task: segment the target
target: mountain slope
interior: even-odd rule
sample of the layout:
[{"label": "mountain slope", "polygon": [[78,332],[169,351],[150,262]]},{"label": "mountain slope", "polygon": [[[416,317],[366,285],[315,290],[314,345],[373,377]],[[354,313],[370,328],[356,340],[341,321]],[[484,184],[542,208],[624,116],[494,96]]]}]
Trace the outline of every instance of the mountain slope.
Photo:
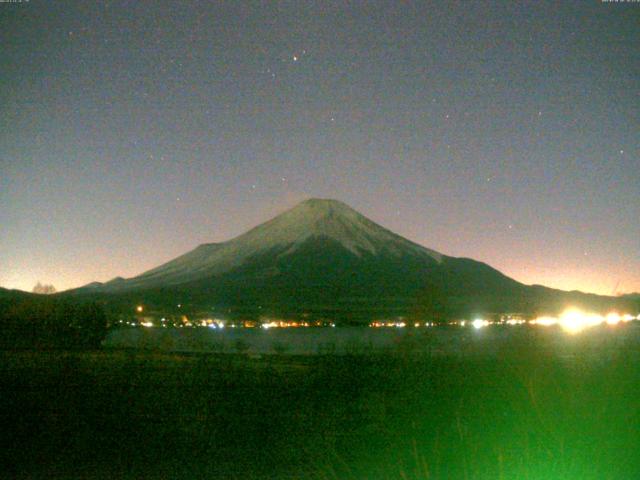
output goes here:
[{"label": "mountain slope", "polygon": [[442,255],[411,242],[374,223],[345,204],[334,200],[311,199],[232,240],[222,243],[201,245],[186,254],[138,276],[111,286],[115,289],[140,288],[181,284],[208,277],[223,274],[237,268],[241,268],[248,262],[264,254],[285,257],[293,254],[312,238],[326,238],[336,242],[356,257],[364,255],[386,255],[399,258],[404,255],[414,256],[430,261],[441,262]]}]

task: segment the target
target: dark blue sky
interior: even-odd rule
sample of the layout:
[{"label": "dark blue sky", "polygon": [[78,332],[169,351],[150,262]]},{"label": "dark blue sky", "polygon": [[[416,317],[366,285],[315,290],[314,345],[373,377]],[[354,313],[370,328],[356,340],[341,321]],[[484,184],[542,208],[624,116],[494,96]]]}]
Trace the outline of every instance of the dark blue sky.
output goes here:
[{"label": "dark blue sky", "polygon": [[133,276],[206,242],[227,240],[310,196],[341,199],[380,224],[443,254],[481,259],[520,281],[602,293],[640,291],[640,3],[562,2],[302,2],[82,2],[34,0],[0,5],[0,286],[30,290],[38,280],[64,289],[120,275]]}]

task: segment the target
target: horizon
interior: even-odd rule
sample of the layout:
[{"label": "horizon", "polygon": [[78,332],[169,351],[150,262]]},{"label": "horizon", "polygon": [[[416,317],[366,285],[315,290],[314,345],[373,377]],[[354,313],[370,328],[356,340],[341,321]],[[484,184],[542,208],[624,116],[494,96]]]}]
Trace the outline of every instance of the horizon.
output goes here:
[{"label": "horizon", "polygon": [[120,1],[91,5],[78,1],[44,3],[34,2],[0,3],[5,74],[1,80],[0,135],[0,287],[30,291],[40,281],[61,291],[112,278],[136,276],[202,244],[230,240],[310,196],[336,198],[396,234],[445,255],[478,259],[521,283],[607,295],[640,292],[640,222],[640,138],[637,134],[640,44],[636,4],[612,2],[586,4],[520,3],[336,5],[307,2],[268,4],[132,4]]}]

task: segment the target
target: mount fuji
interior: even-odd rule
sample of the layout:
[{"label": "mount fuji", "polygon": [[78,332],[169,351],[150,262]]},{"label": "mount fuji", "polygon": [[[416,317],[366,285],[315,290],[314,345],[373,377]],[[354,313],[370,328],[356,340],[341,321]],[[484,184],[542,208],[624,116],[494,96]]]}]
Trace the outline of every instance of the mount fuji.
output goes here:
[{"label": "mount fuji", "polygon": [[118,278],[106,283],[95,282],[67,294],[96,296],[112,304],[128,305],[140,301],[166,309],[181,304],[196,309],[223,311],[232,316],[255,317],[264,315],[313,316],[359,321],[372,318],[404,315],[415,317],[446,318],[474,313],[548,311],[562,307],[570,297],[580,303],[610,304],[612,298],[524,285],[504,275],[488,265],[471,259],[450,257],[416,244],[380,226],[340,201],[324,199],[311,199],[227,242],[204,244],[181,256],[132,278]]}]

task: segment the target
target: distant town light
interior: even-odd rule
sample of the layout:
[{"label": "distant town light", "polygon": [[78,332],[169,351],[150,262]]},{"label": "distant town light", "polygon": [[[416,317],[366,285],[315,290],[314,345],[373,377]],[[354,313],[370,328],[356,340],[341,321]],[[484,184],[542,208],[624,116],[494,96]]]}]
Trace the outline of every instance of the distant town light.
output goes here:
[{"label": "distant town light", "polygon": [[532,324],[544,326],[550,326],[555,325],[558,323],[558,319],[554,317],[547,316],[543,316],[535,319],[531,322]]},{"label": "distant town light", "polygon": [[570,333],[576,333],[580,331],[586,327],[582,313],[576,310],[572,309],[567,310],[561,314],[559,322],[562,328],[566,331]]},{"label": "distant town light", "polygon": [[560,316],[559,323],[562,328],[569,333],[578,333],[586,328],[602,324],[605,319],[602,315],[584,313],[577,309],[572,308],[564,311]]},{"label": "distant town light", "polygon": [[489,321],[478,318],[473,321],[472,324],[474,328],[479,329],[489,325]]},{"label": "distant town light", "polygon": [[136,308],[136,311],[140,313],[141,312],[143,311],[143,307],[142,305],[138,305]]},{"label": "distant town light", "polygon": [[609,313],[606,317],[606,323],[610,325],[615,325],[619,323],[622,319],[618,313],[612,312],[613,313]]},{"label": "distant town light", "polygon": [[525,320],[521,319],[515,319],[511,318],[513,319],[509,319],[505,322],[509,325],[519,325],[525,323]]}]

